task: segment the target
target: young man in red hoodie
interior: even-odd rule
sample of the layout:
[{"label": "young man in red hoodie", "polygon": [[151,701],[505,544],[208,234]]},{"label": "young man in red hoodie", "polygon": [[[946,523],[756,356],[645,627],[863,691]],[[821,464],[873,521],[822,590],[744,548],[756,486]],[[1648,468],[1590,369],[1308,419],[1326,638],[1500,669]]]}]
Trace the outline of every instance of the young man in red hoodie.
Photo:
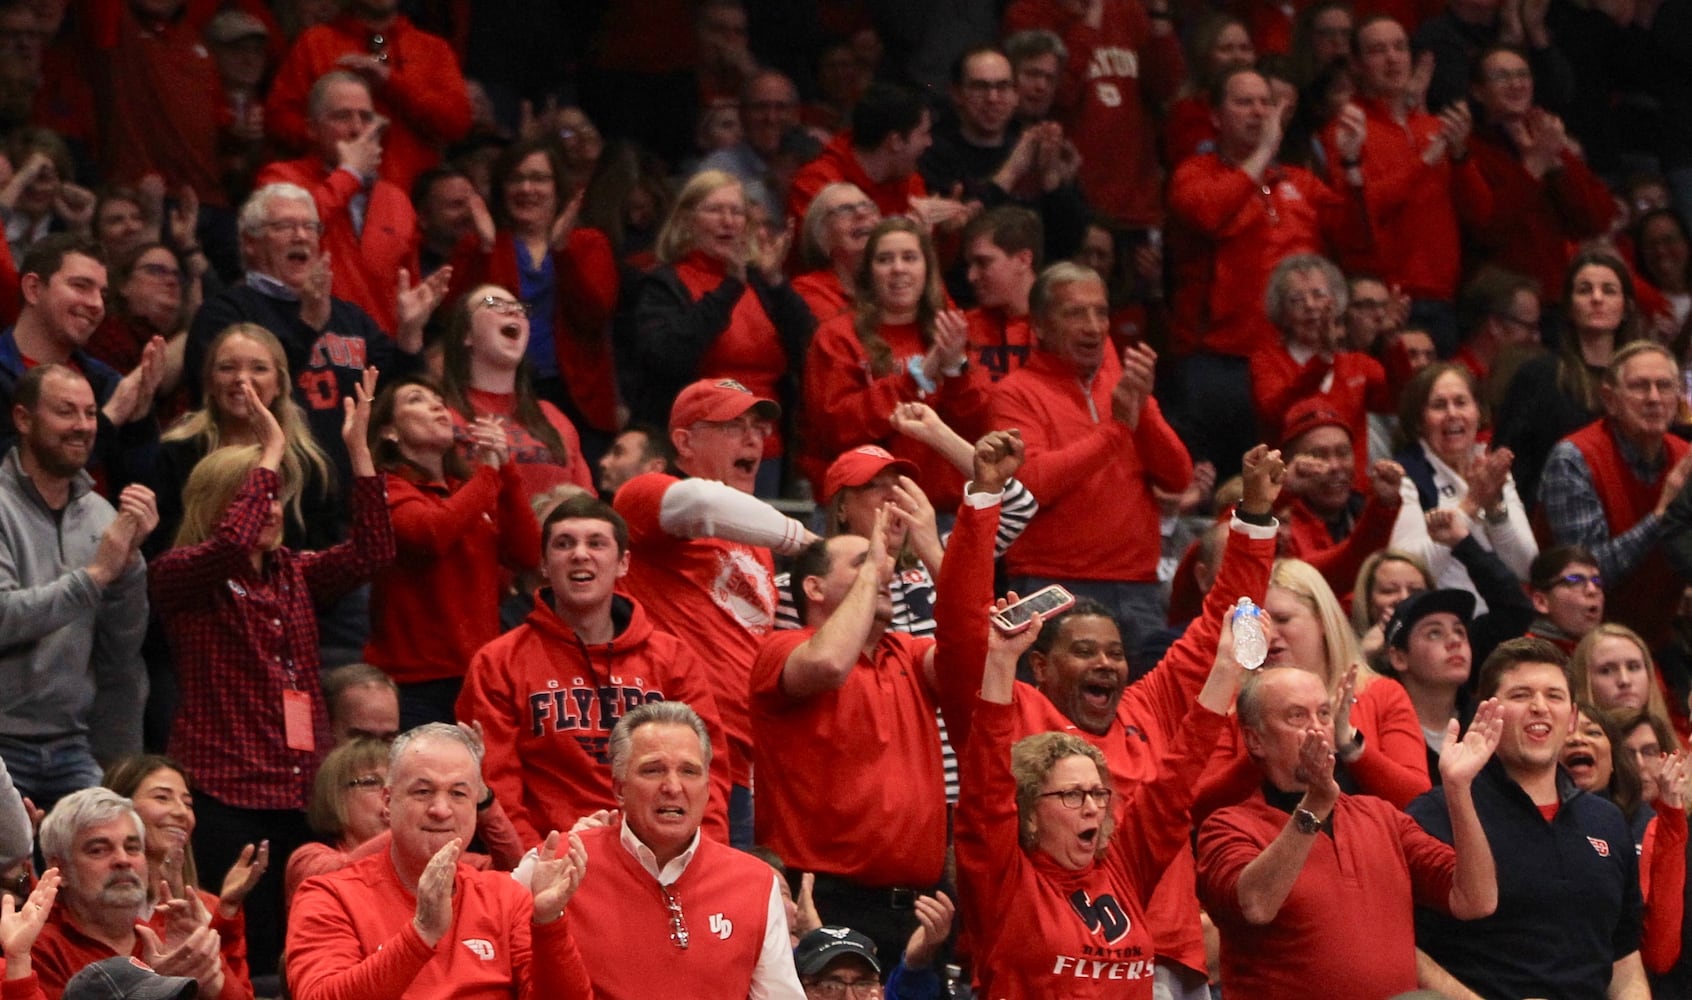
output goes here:
[{"label": "young man in red hoodie", "polygon": [[[689,645],[657,628],[637,601],[613,592],[629,567],[627,524],[607,503],[585,495],[563,501],[548,515],[542,529],[542,566],[549,585],[536,595],[535,607],[524,624],[485,646],[473,658],[456,708],[459,719],[481,723],[487,752],[485,772],[490,789],[506,809],[526,846],[539,845],[546,829],[565,828],[581,815],[616,806],[607,744],[616,722],[633,707],[659,700],[686,700],[705,719],[714,743],[724,738],[703,663]],[[729,771],[720,767],[712,779],[707,834],[726,842]]]}]

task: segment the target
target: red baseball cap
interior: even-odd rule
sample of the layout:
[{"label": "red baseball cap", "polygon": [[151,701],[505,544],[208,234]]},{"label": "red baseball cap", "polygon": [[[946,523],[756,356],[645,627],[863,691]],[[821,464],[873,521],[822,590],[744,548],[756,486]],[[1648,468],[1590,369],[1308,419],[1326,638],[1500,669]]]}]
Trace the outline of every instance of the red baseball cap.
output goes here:
[{"label": "red baseball cap", "polygon": [[1349,437],[1352,429],[1341,414],[1322,396],[1313,396],[1299,401],[1289,408],[1284,418],[1281,442],[1283,448],[1310,430],[1324,426],[1335,426],[1345,431]]},{"label": "red baseball cap", "polygon": [[875,445],[863,445],[843,453],[830,465],[825,474],[823,486],[823,498],[825,502],[831,499],[843,488],[861,486],[869,482],[884,470],[890,468],[901,474],[916,479],[919,471],[914,463],[894,456],[885,449]]},{"label": "red baseball cap", "polygon": [[691,383],[680,392],[672,406],[669,423],[670,429],[686,427],[701,421],[716,422],[735,420],[750,410],[767,420],[774,421],[780,419],[780,406],[772,400],[757,396],[739,381],[732,379],[703,379]]}]

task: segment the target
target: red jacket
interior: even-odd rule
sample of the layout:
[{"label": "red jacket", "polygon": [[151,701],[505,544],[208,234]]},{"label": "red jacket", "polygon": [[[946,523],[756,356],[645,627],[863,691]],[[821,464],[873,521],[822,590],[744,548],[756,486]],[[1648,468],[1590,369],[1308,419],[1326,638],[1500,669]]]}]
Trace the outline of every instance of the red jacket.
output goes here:
[{"label": "red jacket", "polygon": [[[757,842],[774,850],[792,870],[830,873],[869,886],[929,887],[940,880],[946,852],[946,809],[935,695],[926,682],[921,665],[934,640],[888,631],[877,645],[873,661],[862,654],[840,688],[800,699],[786,695],[780,682],[788,657],[817,632],[813,628],[776,631],[764,639],[753,666],[751,682],[758,807],[755,813]],[[828,759],[827,768],[799,766],[796,761]]]},{"label": "red jacket", "polygon": [[1332,253],[1343,247],[1355,252],[1370,245],[1371,237],[1362,199],[1349,184],[1332,189],[1313,174],[1295,166],[1272,166],[1261,184],[1213,152],[1185,159],[1175,171],[1169,190],[1170,218],[1168,241],[1175,277],[1173,299],[1176,349],[1182,353],[1203,352],[1245,356],[1276,341],[1277,335],[1265,313],[1265,294],[1273,268],[1286,256],[1302,253]]},{"label": "red jacket", "polygon": [[[50,912],[31,952],[32,965],[43,996],[49,1000],[59,1000],[68,981],[87,965],[117,955],[107,944],[86,933],[71,920],[68,909],[61,905]],[[218,932],[225,985],[219,1000],[253,1000],[254,994],[247,967],[244,919],[226,924],[217,917],[218,899],[201,889],[201,902],[213,914],[212,929]],[[166,938],[167,922],[163,914],[153,913],[147,919],[148,926],[162,939]],[[143,942],[138,934],[130,957],[143,958]],[[0,995],[9,1000],[13,994],[8,990]]]},{"label": "red jacket", "polygon": [[[1692,446],[1671,433],[1664,438],[1665,453],[1657,479],[1644,483],[1633,475],[1619,453],[1608,418],[1603,418],[1566,437],[1580,452],[1592,474],[1592,484],[1603,507],[1609,533],[1613,537],[1626,533],[1654,510],[1667,474]],[[1666,640],[1678,604],[1664,596],[1680,593],[1684,583],[1667,561],[1661,546],[1654,547],[1632,571],[1607,587],[1607,606],[1613,609],[1610,616],[1635,629],[1654,648]]]},{"label": "red jacket", "polygon": [[1160,225],[1162,176],[1156,153],[1156,122],[1153,110],[1172,98],[1186,74],[1178,37],[1173,32],[1155,37],[1143,5],[1135,0],[1105,0],[1100,28],[1091,28],[1059,0],[1016,0],[1004,14],[1004,34],[1031,29],[1048,29],[1061,36],[1070,54],[1063,73],[1054,110],[1082,157],[1079,181],[1089,203],[1107,217],[1137,228]]},{"label": "red jacket", "polygon": [[[1421,829],[1410,817],[1388,803],[1370,796],[1341,795],[1335,807],[1333,832],[1319,834],[1275,920],[1263,926],[1249,923],[1240,910],[1238,888],[1244,871],[1286,827],[1290,814],[1269,804],[1260,790],[1245,802],[1212,815],[1199,830],[1200,897],[1221,932],[1222,982],[1227,995],[1273,1000],[1307,995],[1312,983],[1322,983],[1322,994],[1335,1000],[1373,1000],[1413,990],[1417,987],[1414,917],[1416,905],[1448,913],[1456,862],[1454,850]],[[1343,899],[1344,914],[1335,915],[1336,900]]]},{"label": "red jacket", "polygon": [[[1346,272],[1369,271],[1402,288],[1410,297],[1448,302],[1454,300],[1460,271],[1461,247],[1457,222],[1457,205],[1468,207],[1485,199],[1485,186],[1472,158],[1455,165],[1447,154],[1429,167],[1421,156],[1440,134],[1440,119],[1424,112],[1412,112],[1401,124],[1384,101],[1358,97],[1368,123],[1363,149],[1364,194],[1375,236],[1372,253],[1341,250],[1339,263]],[[1335,139],[1336,126],[1332,125],[1322,133],[1334,183],[1341,183],[1344,169]]]},{"label": "red jacket", "polygon": [[[578,431],[562,412],[545,400],[536,401],[542,416],[559,438],[565,452],[563,462],[532,432],[516,419],[516,393],[496,393],[470,388],[466,392],[467,401],[474,417],[493,417],[504,426],[509,452],[509,461],[520,475],[523,496],[532,498],[562,484],[573,484],[591,493],[595,488],[591,469],[583,454]],[[457,409],[451,409],[456,445],[467,462],[475,462],[474,443],[470,433],[471,419]]]},{"label": "red jacket", "polygon": [[820,326],[811,344],[803,379],[807,451],[824,466],[844,451],[865,444],[878,444],[917,465],[919,483],[937,510],[952,509],[962,496],[963,477],[936,450],[892,430],[891,416],[898,403],[926,400],[953,429],[970,441],[988,430],[989,380],[982,367],[970,365],[961,376],[940,379],[935,394],[925,394],[907,369],[908,359],[922,356],[927,350],[915,325],[883,325],[879,331],[893,353],[894,370],[880,377],[871,375],[869,357],[854,327],[854,314],[844,314]]},{"label": "red jacket", "polygon": [[415,212],[407,192],[379,178],[367,193],[362,231],[355,228],[351,200],[362,191],[361,179],[348,170],[330,169],[318,156],[310,156],[295,160],[272,163],[260,170],[256,182],[259,186],[279,182],[293,183],[311,192],[323,229],[321,248],[330,254],[335,296],[360,305],[390,336],[397,333],[396,295],[398,270],[406,269],[413,284],[422,280],[417,257],[421,239]]},{"label": "red jacket", "polygon": [[1154,582],[1160,553],[1159,511],[1151,485],[1173,492],[1184,490],[1192,477],[1192,461],[1184,445],[1165,420],[1155,399],[1147,397],[1135,431],[1112,417],[1112,392],[1121,375],[1119,361],[1107,350],[1103,364],[1089,385],[1080,381],[1068,361],[1036,347],[1025,366],[993,387],[991,426],[1020,428],[1028,458],[1018,477],[1040,501],[1041,511],[1005,556],[1007,573],[1069,579]]},{"label": "red jacket", "polygon": [[1284,556],[1303,560],[1316,568],[1336,594],[1342,598],[1353,590],[1358,571],[1371,554],[1390,545],[1392,529],[1399,512],[1399,503],[1383,504],[1370,492],[1350,533],[1343,541],[1334,542],[1325,521],[1301,500],[1295,497],[1277,514],[1286,526],[1287,547]]},{"label": "red jacket", "polygon": [[[1015,702],[1018,736],[1054,730],[1072,732],[1103,751],[1119,797],[1115,807],[1119,814],[1128,807],[1130,789],[1155,778],[1159,762],[1175,744],[1192,701],[1207,678],[1224,611],[1241,595],[1259,602],[1266,592],[1276,540],[1231,530],[1217,578],[1198,617],[1155,668],[1127,688],[1119,704],[1115,723],[1102,736],[1080,731],[1038,689],[1019,683]],[[941,681],[941,702],[953,746],[963,748],[971,737],[986,653],[986,624],[983,611],[993,596],[991,566],[997,523],[997,507],[982,510],[961,507],[937,587],[934,613],[939,631],[936,671]],[[1196,972],[1205,969],[1205,951],[1194,887],[1193,856],[1186,850],[1175,853],[1146,906],[1158,957],[1178,962]],[[965,848],[966,832],[959,828],[959,848]],[[970,898],[968,882],[959,888]]]},{"label": "red jacket", "polygon": [[801,167],[794,176],[788,195],[787,214],[790,219],[802,220],[812,199],[829,183],[848,182],[856,185],[876,204],[882,216],[904,215],[910,211],[910,199],[929,194],[919,173],[914,170],[905,176],[878,183],[870,178],[859,163],[851,145],[851,132],[847,131],[836,135],[818,157]]},{"label": "red jacket", "polygon": [[[401,14],[384,32],[390,77],[374,88],[375,111],[389,118],[380,175],[406,192],[418,174],[441,160],[441,148],[466,136],[472,117],[466,85],[450,46],[443,39],[418,28]],[[331,22],[309,28],[298,37],[277,72],[266,103],[265,120],[268,133],[301,150],[310,148],[307,117],[307,100],[311,86],[346,54],[369,54],[371,32],[358,17],[344,15]]]},{"label": "red jacket", "polygon": [[[1300,366],[1283,343],[1278,343],[1259,349],[1251,358],[1252,391],[1260,436],[1269,441],[1281,441],[1281,418],[1295,402],[1314,396],[1322,396],[1346,420],[1352,442],[1368,441],[1367,413],[1395,413],[1396,402],[1388,386],[1384,367],[1373,358],[1359,352],[1337,351],[1329,361],[1318,354]],[[1367,489],[1369,458],[1366,448],[1354,448],[1356,466],[1354,480],[1358,489]],[[1325,392],[1321,386],[1331,373],[1332,383]]]},{"label": "red jacket", "polygon": [[[556,285],[553,336],[559,373],[578,412],[597,430],[611,433],[617,429],[617,395],[614,362],[609,333],[620,290],[620,272],[606,234],[597,229],[579,227],[571,231],[563,252],[551,252]],[[476,235],[468,235],[455,252],[452,261],[454,271],[447,302],[482,284],[492,283],[518,295],[521,287],[514,240],[509,231],[501,231],[490,251],[483,253]]]},{"label": "red jacket", "polygon": [[390,851],[365,858],[337,872],[307,880],[293,898],[287,933],[286,974],[292,996],[304,1000],[590,1000],[594,993],[570,930],[570,915],[540,926],[533,925],[533,904],[528,891],[505,872],[476,870],[461,859],[454,874],[451,926],[433,947],[425,943],[414,926],[415,894],[400,882]]},{"label": "red jacket", "polygon": [[[566,831],[580,817],[597,810],[619,808],[612,787],[607,742],[618,719],[634,706],[658,700],[685,701],[704,719],[714,747],[722,745],[723,733],[704,663],[693,648],[655,626],[638,603],[620,595],[613,598],[613,619],[619,629],[611,642],[590,647],[554,612],[550,591],[543,589],[524,624],[486,644],[473,658],[455,709],[458,719],[481,722],[486,746],[485,777],[527,847],[539,845],[551,830]],[[728,768],[711,770],[711,801],[705,824],[706,834],[727,842]]]},{"label": "red jacket", "polygon": [[90,44],[82,70],[91,81],[98,121],[102,179],[110,183],[135,184],[148,174],[159,173],[172,193],[183,184],[190,185],[205,205],[227,205],[217,148],[219,111],[224,101],[221,81],[200,34],[205,20],[185,17],[157,26],[143,26],[127,3],[88,3]]},{"label": "red jacket", "polygon": [[1217,138],[1217,132],[1208,95],[1201,93],[1194,93],[1174,100],[1168,107],[1163,127],[1163,144],[1164,162],[1177,166],[1193,156],[1214,152]]},{"label": "red jacket", "polygon": [[1572,150],[1564,153],[1560,168],[1534,179],[1523,166],[1512,143],[1501,132],[1478,128],[1468,142],[1471,160],[1479,174],[1487,196],[1458,203],[1469,250],[1480,261],[1501,266],[1535,279],[1545,303],[1561,301],[1564,272],[1579,241],[1608,233],[1616,211],[1616,202],[1606,186]]},{"label": "red jacket", "polygon": [[408,475],[390,472],[386,477],[397,558],[374,579],[371,596],[371,630],[363,657],[402,684],[462,677],[475,651],[498,635],[502,565],[518,571],[534,567],[540,552],[539,532],[516,463],[507,462],[498,470],[478,464],[469,481],[425,484]]}]

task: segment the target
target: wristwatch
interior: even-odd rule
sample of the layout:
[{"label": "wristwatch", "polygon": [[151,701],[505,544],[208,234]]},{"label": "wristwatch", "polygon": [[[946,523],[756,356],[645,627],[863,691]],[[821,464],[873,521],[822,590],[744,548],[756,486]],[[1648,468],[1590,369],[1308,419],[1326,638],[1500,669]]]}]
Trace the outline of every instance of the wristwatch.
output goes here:
[{"label": "wristwatch", "polygon": [[1319,833],[1322,821],[1314,812],[1299,806],[1293,813],[1293,817],[1297,830],[1301,833],[1311,835]]}]

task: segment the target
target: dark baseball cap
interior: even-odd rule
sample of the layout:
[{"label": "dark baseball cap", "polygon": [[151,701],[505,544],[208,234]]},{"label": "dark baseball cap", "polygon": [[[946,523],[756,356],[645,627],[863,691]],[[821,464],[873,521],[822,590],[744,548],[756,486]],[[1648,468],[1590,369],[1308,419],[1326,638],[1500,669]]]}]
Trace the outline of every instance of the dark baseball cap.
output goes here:
[{"label": "dark baseball cap", "polygon": [[795,949],[794,959],[797,970],[801,975],[811,976],[820,973],[833,961],[843,956],[852,955],[863,959],[878,976],[882,970],[876,956],[874,942],[862,933],[841,926],[825,926],[812,931],[803,937]]},{"label": "dark baseball cap", "polygon": [[63,1000],[191,1000],[197,995],[198,983],[192,978],[160,975],[138,959],[120,956],[104,959],[84,967],[67,982],[62,993]]},{"label": "dark baseball cap", "polygon": [[1387,645],[1400,649],[1407,649],[1411,631],[1416,623],[1429,615],[1444,612],[1453,614],[1467,626],[1474,613],[1476,601],[1474,595],[1466,590],[1447,588],[1420,591],[1402,600],[1397,606],[1385,629],[1384,636]]}]

